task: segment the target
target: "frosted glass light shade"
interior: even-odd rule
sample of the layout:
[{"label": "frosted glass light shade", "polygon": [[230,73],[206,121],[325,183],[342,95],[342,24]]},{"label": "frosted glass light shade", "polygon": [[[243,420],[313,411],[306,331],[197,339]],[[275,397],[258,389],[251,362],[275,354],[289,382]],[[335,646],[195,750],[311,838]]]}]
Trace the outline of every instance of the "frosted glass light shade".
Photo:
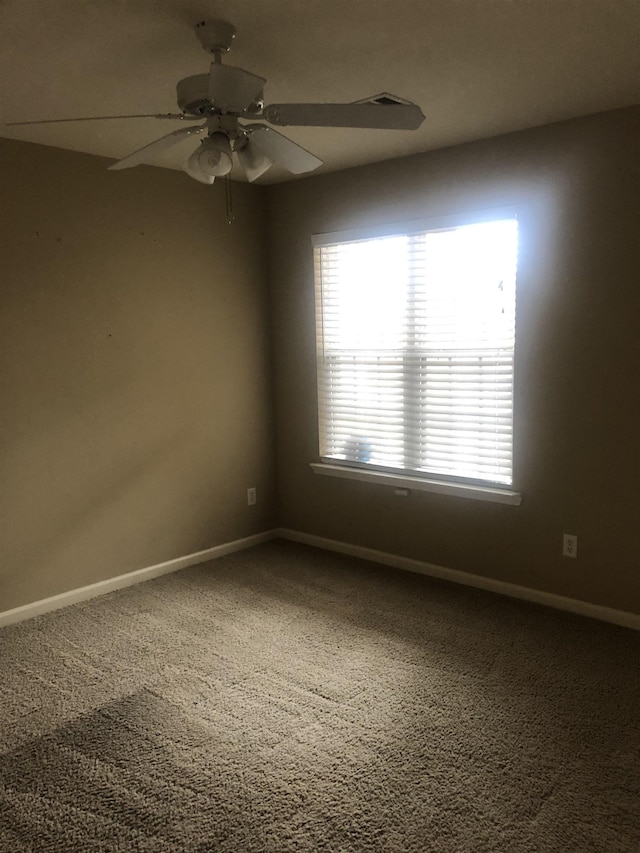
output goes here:
[{"label": "frosted glass light shade", "polygon": [[202,142],[189,158],[187,164],[187,172],[195,177],[195,173],[199,173],[203,176],[213,178],[223,176],[229,173],[232,167],[232,156],[230,142],[226,135],[221,133],[214,133]]},{"label": "frosted glass light shade", "polygon": [[272,160],[248,139],[242,146],[236,148],[236,153],[249,182],[253,182],[268,170],[274,164]]}]

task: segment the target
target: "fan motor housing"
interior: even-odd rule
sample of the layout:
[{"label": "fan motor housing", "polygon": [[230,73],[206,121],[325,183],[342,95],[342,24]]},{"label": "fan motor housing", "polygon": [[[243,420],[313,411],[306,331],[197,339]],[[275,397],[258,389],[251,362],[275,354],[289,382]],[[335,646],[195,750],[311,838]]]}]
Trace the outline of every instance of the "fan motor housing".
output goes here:
[{"label": "fan motor housing", "polygon": [[191,115],[203,116],[211,113],[212,109],[212,105],[208,95],[208,83],[209,79],[207,74],[201,74],[188,77],[179,81],[177,85],[177,102],[180,109],[185,113]]}]

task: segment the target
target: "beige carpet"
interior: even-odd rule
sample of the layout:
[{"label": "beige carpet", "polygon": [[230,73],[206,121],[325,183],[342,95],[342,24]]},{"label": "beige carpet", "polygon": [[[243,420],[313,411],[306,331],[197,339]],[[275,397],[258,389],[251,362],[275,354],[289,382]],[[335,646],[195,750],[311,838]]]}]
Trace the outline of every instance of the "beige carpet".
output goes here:
[{"label": "beige carpet", "polygon": [[532,853],[640,852],[640,634],[627,630],[288,543],[274,542],[0,631],[0,851],[23,851],[333,851],[409,851]]}]

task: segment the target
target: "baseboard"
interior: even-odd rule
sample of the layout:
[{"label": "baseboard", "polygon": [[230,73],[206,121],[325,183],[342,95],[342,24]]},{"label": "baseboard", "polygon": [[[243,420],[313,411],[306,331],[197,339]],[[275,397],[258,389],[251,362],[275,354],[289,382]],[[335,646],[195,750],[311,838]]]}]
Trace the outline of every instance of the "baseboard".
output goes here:
[{"label": "baseboard", "polygon": [[417,560],[285,528],[277,528],[220,545],[66,592],[0,613],[0,628],[138,583],[260,544],[278,537],[359,558],[384,565],[524,600],[640,631],[640,615],[582,601]]},{"label": "baseboard", "polygon": [[348,555],[411,572],[417,573],[539,604],[633,629],[640,630],[640,615],[594,604],[506,582],[448,568],[364,547],[288,529],[281,528],[273,531],[278,537]]},{"label": "baseboard", "polygon": [[273,539],[276,535],[276,531],[270,530],[216,546],[155,565],[124,574],[5,611],[0,613],[0,628],[12,624],[89,599],[166,574],[260,544]]}]

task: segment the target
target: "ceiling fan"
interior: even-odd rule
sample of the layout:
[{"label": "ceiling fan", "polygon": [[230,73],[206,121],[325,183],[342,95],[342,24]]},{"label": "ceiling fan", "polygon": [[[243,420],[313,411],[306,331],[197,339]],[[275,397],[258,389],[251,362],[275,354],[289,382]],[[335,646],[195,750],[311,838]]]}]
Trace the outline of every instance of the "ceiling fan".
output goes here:
[{"label": "ceiling fan", "polygon": [[184,169],[194,180],[212,185],[216,177],[227,175],[232,170],[232,156],[235,152],[249,182],[254,181],[275,164],[294,174],[308,173],[322,164],[320,159],[268,125],[334,127],[405,130],[417,129],[425,118],[419,106],[387,93],[353,103],[322,103],[264,104],[263,90],[266,80],[243,69],[222,64],[222,55],[230,49],[235,36],[235,28],[226,21],[199,21],[194,30],[203,48],[215,57],[208,73],[184,78],[177,83],[177,103],[181,113],[98,116],[40,121],[10,122],[11,126],[120,119],[151,118],[199,123],[179,128],[135,151],[108,167],[113,170],[125,169],[152,160],[153,156],[188,137],[204,137],[187,160]]}]

